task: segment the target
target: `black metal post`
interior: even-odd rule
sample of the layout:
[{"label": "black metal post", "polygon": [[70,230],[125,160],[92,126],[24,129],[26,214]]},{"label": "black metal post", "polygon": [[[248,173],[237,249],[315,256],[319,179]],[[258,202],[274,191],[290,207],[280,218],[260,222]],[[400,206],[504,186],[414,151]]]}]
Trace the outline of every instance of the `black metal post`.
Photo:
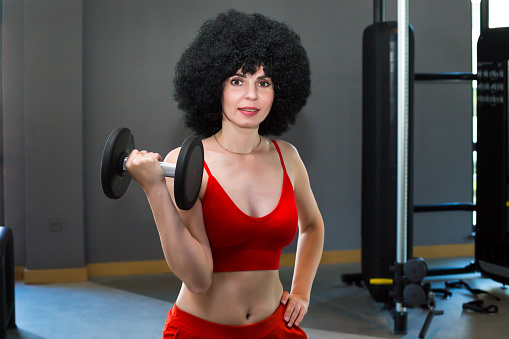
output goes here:
[{"label": "black metal post", "polygon": [[[403,278],[404,274],[403,269],[405,264],[396,262],[394,265],[394,301],[398,304],[403,305],[404,301],[403,292],[405,285]],[[408,325],[407,316],[407,312],[399,310],[395,307],[393,311],[394,329],[394,334],[406,334]]]},{"label": "black metal post", "polygon": [[445,73],[415,73],[415,80],[418,81],[470,81],[477,80],[477,75],[472,73],[460,72],[447,72]]},{"label": "black metal post", "polygon": [[449,211],[475,211],[477,206],[473,203],[467,203],[453,202],[451,203],[440,203],[436,204],[418,205],[414,205],[414,212],[428,212]]},{"label": "black metal post", "polygon": [[481,34],[485,31],[489,29],[489,0],[481,0]]},{"label": "black metal post", "polygon": [[373,19],[374,23],[383,22],[385,21],[385,0],[374,0],[374,15]]}]

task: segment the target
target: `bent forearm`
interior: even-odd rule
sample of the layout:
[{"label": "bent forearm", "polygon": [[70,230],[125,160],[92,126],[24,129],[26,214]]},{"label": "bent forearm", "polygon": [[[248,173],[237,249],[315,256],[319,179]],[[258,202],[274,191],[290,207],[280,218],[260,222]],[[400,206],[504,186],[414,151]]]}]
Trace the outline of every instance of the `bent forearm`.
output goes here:
[{"label": "bent forearm", "polygon": [[307,227],[299,236],[294,274],[293,279],[291,293],[299,294],[306,298],[309,301],[313,281],[322,255],[324,239],[324,229],[323,220],[318,223]]},{"label": "bent forearm", "polygon": [[210,249],[195,238],[183,222],[173,202],[166,186],[160,186],[145,191],[154,216],[155,221],[158,231],[164,255],[170,269],[179,279],[181,279],[190,291],[197,294],[201,294],[205,292],[210,285],[212,278],[212,263]]}]

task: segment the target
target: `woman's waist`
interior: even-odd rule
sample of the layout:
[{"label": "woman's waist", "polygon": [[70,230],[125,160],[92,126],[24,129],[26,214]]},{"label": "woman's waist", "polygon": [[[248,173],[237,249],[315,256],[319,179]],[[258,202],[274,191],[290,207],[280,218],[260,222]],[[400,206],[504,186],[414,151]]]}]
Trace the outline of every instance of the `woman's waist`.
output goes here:
[{"label": "woman's waist", "polygon": [[176,301],[177,306],[183,311],[205,320],[220,324],[235,326],[249,325],[266,319],[278,308],[283,291],[283,287],[277,270],[262,271],[222,272],[213,274],[212,284],[205,294],[199,295],[191,293],[184,285]]}]

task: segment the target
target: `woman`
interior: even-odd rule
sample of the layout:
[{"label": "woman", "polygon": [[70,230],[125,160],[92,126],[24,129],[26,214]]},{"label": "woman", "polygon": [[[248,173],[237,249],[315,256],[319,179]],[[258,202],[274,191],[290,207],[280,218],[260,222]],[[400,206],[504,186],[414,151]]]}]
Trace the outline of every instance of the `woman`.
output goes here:
[{"label": "woman", "polygon": [[[305,104],[310,93],[310,74],[308,58],[298,36],[286,25],[258,14],[247,15],[231,9],[204,23],[195,39],[185,51],[176,67],[175,83],[175,98],[184,114],[185,122],[196,134],[204,136],[205,169],[199,198],[193,208],[187,211],[179,210],[174,204],[173,179],[165,177],[158,163],[162,158],[157,154],[134,150],[129,156],[127,168],[131,176],[143,187],[152,209],[166,260],[171,270],[183,283],[180,293],[166,321],[163,337],[254,338],[307,337],[299,326],[307,312],[311,289],[323,248],[324,224],[310,187],[306,169],[295,148],[284,141],[267,139],[267,135],[281,135],[294,122],[297,114]],[[281,250],[293,240],[298,228],[299,233],[296,262],[291,292],[284,291],[278,273]],[[179,152],[178,148],[169,153],[165,161],[175,164]]]}]

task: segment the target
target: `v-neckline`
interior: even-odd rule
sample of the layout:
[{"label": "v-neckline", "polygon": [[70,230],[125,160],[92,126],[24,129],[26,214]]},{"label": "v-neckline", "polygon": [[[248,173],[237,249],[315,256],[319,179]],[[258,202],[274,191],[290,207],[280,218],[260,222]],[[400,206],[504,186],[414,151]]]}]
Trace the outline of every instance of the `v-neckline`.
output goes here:
[{"label": "v-neckline", "polygon": [[286,177],[287,175],[285,170],[283,167],[283,181],[281,187],[281,191],[279,199],[277,204],[274,209],[265,215],[260,217],[256,217],[249,215],[239,208],[237,204],[233,200],[224,189],[217,179],[214,176],[209,169],[208,173],[209,178],[208,179],[206,191],[208,191],[211,184],[211,178],[213,180],[212,184],[217,184],[222,191],[237,211],[245,218],[253,221],[260,222],[270,218],[278,211],[282,202],[286,183]]}]

